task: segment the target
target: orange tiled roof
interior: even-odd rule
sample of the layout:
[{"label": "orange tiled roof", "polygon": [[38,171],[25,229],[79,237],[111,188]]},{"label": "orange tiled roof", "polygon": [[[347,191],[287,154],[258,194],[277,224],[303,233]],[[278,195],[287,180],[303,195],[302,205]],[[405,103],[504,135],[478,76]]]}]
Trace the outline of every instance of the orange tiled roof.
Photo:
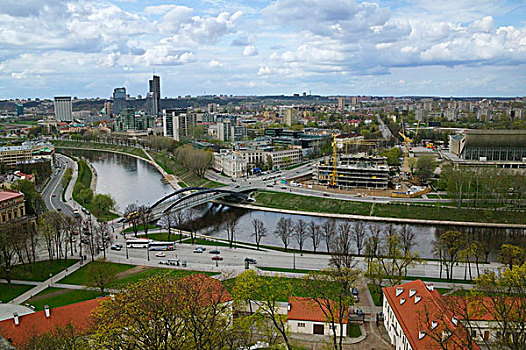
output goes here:
[{"label": "orange tiled roof", "polygon": [[[464,335],[466,331],[459,321],[456,326],[453,322],[454,314],[444,306],[444,301],[438,291],[428,289],[425,283],[420,280],[415,280],[398,286],[382,288],[383,292],[413,350],[423,349],[427,350],[440,349],[440,345],[428,335],[419,340],[419,331],[432,331],[431,325],[426,323],[433,321],[437,322],[436,329],[433,329],[433,333],[441,335],[444,329],[454,330],[452,337]],[[448,342],[448,349],[455,350],[463,349],[452,340]],[[397,295],[397,288],[403,288],[403,291]],[[472,348],[476,350],[480,348],[474,343]],[[406,300],[401,303],[402,299]],[[447,321],[447,325],[443,323]]]},{"label": "orange tiled roof", "polygon": [[199,291],[201,293],[200,297],[202,301],[203,306],[208,305],[211,303],[218,302],[224,303],[225,302],[232,301],[233,299],[231,295],[219,280],[203,274],[195,274],[181,278],[181,281],[185,281],[189,283],[195,291]]},{"label": "orange tiled roof", "polygon": [[16,346],[24,343],[30,340],[32,336],[40,335],[49,331],[53,331],[58,327],[63,327],[69,324],[75,327],[76,331],[83,332],[90,327],[91,313],[95,308],[99,306],[100,299],[95,299],[64,306],[50,309],[50,318],[45,318],[45,311],[41,311],[19,317],[19,324],[15,325],[13,318],[7,319],[0,322],[0,334],[6,339]]},{"label": "orange tiled roof", "polygon": [[[315,322],[328,322],[328,319],[323,310],[328,311],[324,306],[322,311],[322,309],[318,303],[310,298],[306,297],[290,297],[289,300],[290,309],[288,312],[288,319],[291,320],[312,321]],[[347,323],[347,317],[344,316],[343,323]],[[335,313],[335,317],[339,317],[339,313]],[[334,305],[336,303],[330,303]]]}]

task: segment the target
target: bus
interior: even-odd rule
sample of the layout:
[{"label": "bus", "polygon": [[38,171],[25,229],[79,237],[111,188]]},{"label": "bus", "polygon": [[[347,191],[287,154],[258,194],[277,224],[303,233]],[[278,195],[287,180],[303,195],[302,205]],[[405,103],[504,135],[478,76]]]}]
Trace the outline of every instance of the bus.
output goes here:
[{"label": "bus", "polygon": [[144,238],[135,238],[133,239],[128,239],[126,240],[126,244],[127,248],[147,248],[149,245],[151,240]]},{"label": "bus", "polygon": [[149,245],[149,250],[152,251],[168,251],[175,250],[175,242],[151,241]]}]

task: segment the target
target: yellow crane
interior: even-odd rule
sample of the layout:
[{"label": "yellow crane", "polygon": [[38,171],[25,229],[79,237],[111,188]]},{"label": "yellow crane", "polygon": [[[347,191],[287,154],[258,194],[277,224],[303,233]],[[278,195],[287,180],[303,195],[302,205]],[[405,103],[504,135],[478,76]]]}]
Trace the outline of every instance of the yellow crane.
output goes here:
[{"label": "yellow crane", "polygon": [[[403,170],[406,177],[407,177],[408,173],[408,165],[409,147],[409,143],[413,142],[413,139],[409,138],[405,133],[404,128],[404,124],[402,120],[402,131],[398,134],[403,138],[405,147],[404,154],[404,166]],[[419,128],[419,125],[420,121],[418,121],[417,128],[415,133],[415,137],[417,136]]]}]

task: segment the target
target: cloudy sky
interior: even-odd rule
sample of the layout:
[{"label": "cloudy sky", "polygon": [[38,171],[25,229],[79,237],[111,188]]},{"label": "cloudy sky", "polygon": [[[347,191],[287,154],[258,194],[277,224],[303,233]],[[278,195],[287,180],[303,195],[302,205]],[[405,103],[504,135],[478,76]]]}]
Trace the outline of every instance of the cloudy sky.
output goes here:
[{"label": "cloudy sky", "polygon": [[526,4],[524,0],[381,0],[366,2],[351,0],[184,0],[178,1],[150,0],[0,0],[0,99],[69,95],[81,97],[109,97],[114,87],[125,86],[131,95],[145,95],[152,72],[161,75],[162,96],[217,94],[249,95],[307,93],[327,95],[429,95],[452,96],[526,96]]}]

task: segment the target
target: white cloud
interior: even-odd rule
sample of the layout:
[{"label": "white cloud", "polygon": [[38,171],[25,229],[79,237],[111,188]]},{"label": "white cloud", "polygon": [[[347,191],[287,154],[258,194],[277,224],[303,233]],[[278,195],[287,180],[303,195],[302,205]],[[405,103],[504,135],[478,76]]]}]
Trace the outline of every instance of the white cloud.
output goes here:
[{"label": "white cloud", "polygon": [[251,45],[246,45],[243,51],[243,56],[256,56],[258,53],[258,51],[255,46]]},{"label": "white cloud", "polygon": [[211,60],[209,63],[209,67],[214,68],[221,67],[224,65],[219,61],[215,60]]}]

